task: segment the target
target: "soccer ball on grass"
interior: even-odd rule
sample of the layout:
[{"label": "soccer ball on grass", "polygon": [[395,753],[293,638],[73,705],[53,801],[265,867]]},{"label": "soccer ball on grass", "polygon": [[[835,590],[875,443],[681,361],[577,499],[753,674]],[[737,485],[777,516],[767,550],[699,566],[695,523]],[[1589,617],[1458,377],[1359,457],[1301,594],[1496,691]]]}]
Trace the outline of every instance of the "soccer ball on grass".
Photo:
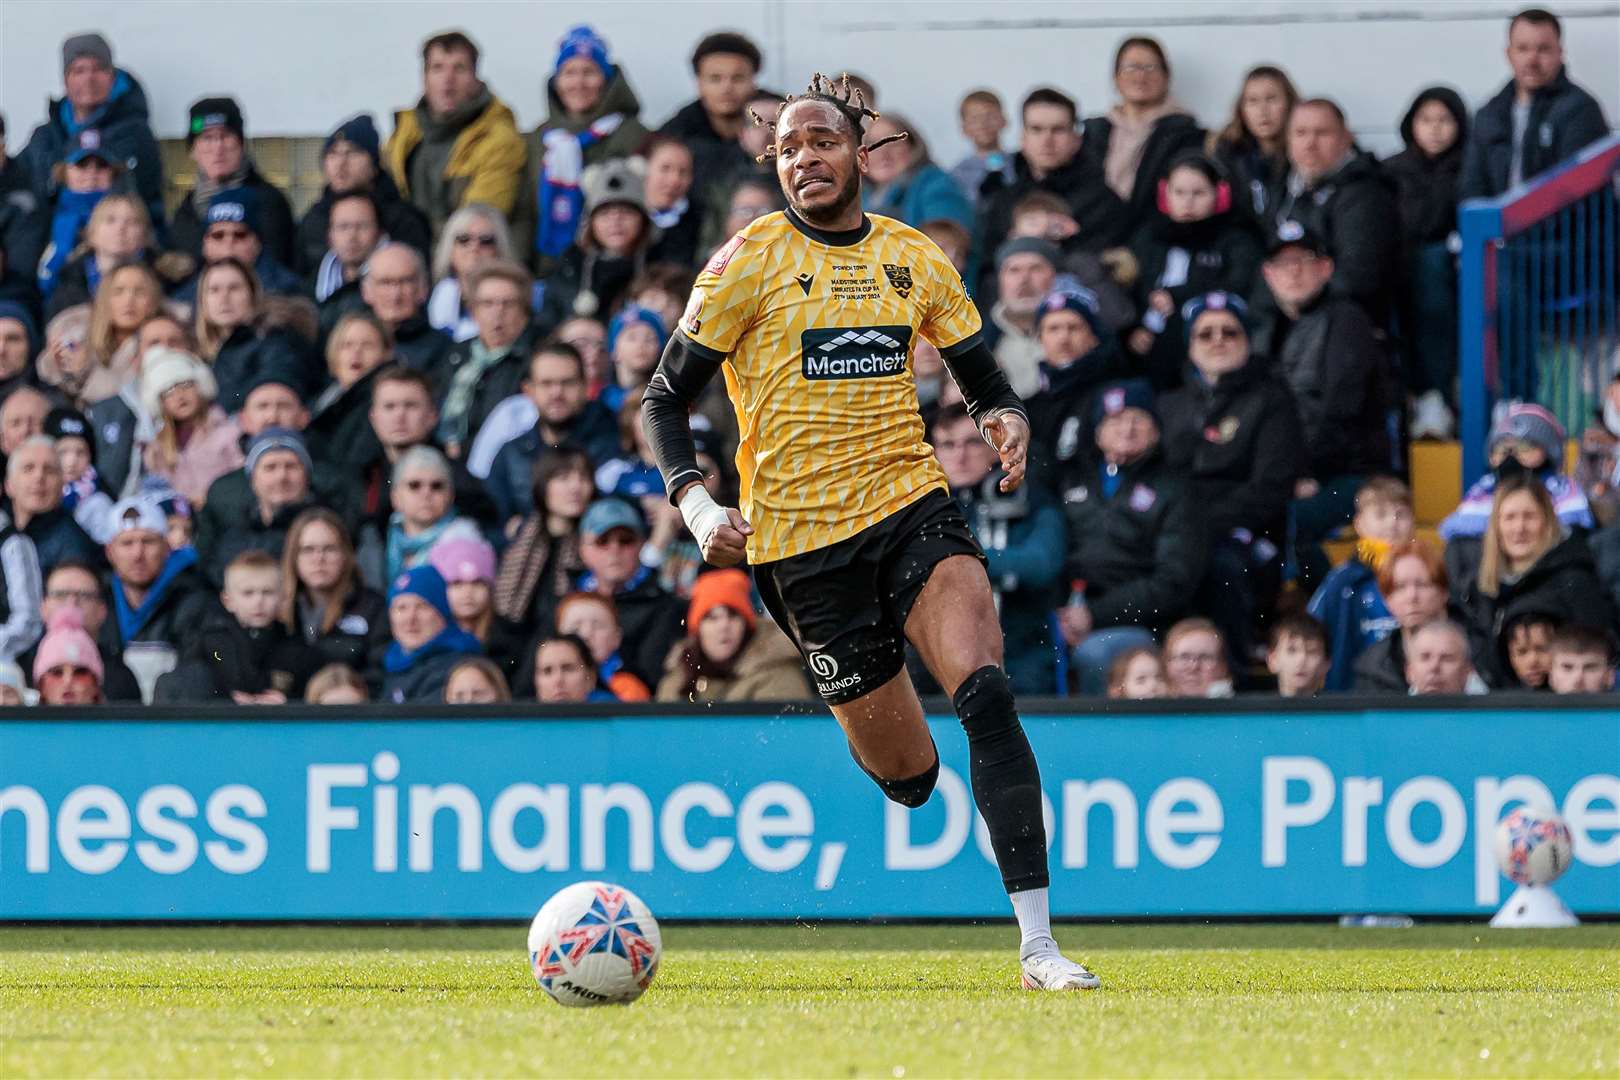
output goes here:
[{"label": "soccer ball on grass", "polygon": [[1573,858],[1571,833],[1563,819],[1555,813],[1521,805],[1499,822],[1496,839],[1496,852],[1502,872],[1515,883],[1522,885],[1545,886],[1559,878],[1569,867]]},{"label": "soccer ball on grass", "polygon": [[654,979],[661,956],[661,939],[658,924],[644,902],[626,888],[605,882],[587,881],[565,887],[544,903],[531,924],[528,939],[530,969],[539,986],[553,999],[566,1006],[628,1004],[638,999]]}]

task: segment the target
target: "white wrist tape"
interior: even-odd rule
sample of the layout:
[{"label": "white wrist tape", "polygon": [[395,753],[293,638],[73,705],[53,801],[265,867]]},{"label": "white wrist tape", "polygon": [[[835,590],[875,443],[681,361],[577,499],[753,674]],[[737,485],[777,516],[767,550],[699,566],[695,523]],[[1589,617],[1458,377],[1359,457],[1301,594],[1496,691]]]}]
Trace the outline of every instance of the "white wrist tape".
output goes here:
[{"label": "white wrist tape", "polygon": [[692,483],[680,497],[679,508],[686,525],[701,548],[706,547],[718,528],[731,524],[725,509],[715,502],[701,483]]}]

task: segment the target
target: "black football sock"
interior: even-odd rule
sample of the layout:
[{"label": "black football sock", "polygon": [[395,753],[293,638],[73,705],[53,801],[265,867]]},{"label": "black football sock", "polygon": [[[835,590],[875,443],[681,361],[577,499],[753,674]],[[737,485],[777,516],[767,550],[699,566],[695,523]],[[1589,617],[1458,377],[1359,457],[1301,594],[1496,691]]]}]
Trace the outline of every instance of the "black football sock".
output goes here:
[{"label": "black football sock", "polygon": [[849,745],[851,757],[862,770],[884,793],[890,800],[909,808],[918,808],[926,803],[937,783],[940,766],[937,747],[931,767],[914,777],[890,780],[879,776],[865,766],[851,741]]},{"label": "black football sock", "polygon": [[985,821],[1007,892],[1012,893],[1049,886],[1048,858],[1038,765],[1017,715],[1014,699],[1004,671],[990,664],[969,675],[953,694],[953,704],[968,738],[971,762],[971,784],[977,808]]}]

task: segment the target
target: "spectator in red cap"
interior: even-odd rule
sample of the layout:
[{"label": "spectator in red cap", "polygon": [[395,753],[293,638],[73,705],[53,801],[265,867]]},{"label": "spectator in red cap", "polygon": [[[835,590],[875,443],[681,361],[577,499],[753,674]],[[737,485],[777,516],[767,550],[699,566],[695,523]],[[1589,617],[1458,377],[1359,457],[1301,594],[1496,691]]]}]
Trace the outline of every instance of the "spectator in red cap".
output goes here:
[{"label": "spectator in red cap", "polygon": [[687,615],[688,634],[670,650],[657,691],[657,701],[674,702],[789,700],[807,699],[810,695],[801,659],[790,641],[772,623],[759,621],[752,602],[750,579],[744,570],[724,569],[698,576]]},{"label": "spectator in red cap", "polygon": [[77,608],[66,607],[56,612],[35,657],[33,668],[33,677],[43,705],[88,705],[101,703],[104,667],[96,645],[84,628]]}]

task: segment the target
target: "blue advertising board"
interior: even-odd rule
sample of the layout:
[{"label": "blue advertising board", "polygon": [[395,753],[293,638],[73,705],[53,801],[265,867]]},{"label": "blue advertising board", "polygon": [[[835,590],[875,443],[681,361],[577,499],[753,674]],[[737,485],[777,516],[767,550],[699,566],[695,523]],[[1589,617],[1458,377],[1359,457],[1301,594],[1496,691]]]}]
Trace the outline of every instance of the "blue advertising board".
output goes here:
[{"label": "blue advertising board", "polygon": [[[936,795],[916,812],[888,803],[851,763],[843,735],[825,714],[640,713],[578,718],[480,713],[477,719],[348,709],[335,722],[288,710],[284,719],[243,719],[242,709],[174,720],[47,719],[37,710],[0,723],[0,920],[523,918],[562,884],[593,877],[617,881],[639,892],[663,918],[1003,917],[1008,910],[970,794],[966,745],[953,717],[931,718],[943,765]],[[1029,712],[1023,720],[1040,759],[1048,810],[1054,914],[1078,916],[1307,915],[1351,912],[1490,913],[1506,895],[1494,855],[1495,822],[1519,801],[1557,807],[1574,831],[1576,861],[1557,889],[1577,913],[1620,912],[1620,711],[1588,709],[1286,710],[1237,704],[1222,712]]]}]

